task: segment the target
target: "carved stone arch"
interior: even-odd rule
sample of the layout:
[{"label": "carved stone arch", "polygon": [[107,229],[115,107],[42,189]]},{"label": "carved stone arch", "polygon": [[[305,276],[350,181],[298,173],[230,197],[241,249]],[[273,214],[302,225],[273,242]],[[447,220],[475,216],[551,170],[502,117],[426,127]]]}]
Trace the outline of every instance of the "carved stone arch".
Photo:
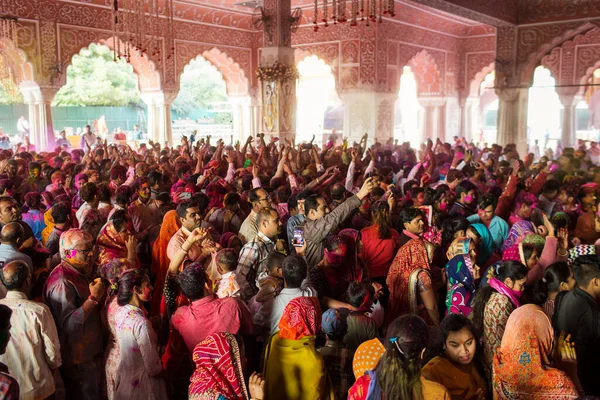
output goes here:
[{"label": "carved stone arch", "polygon": [[[340,68],[340,46],[339,42],[333,42],[314,45],[307,45],[295,46],[295,61],[296,65],[306,58],[313,55],[324,61],[331,69],[335,82],[335,88],[338,95],[343,86],[351,87],[356,85],[358,81],[358,69],[350,71],[353,68]],[[347,73],[348,73],[347,85],[341,85],[340,82],[342,79],[341,75]]]},{"label": "carved stone arch", "polygon": [[537,50],[530,53],[525,62],[518,66],[517,73],[520,75],[521,85],[528,86],[532,86],[534,70],[542,63],[542,59],[551,53],[554,48],[563,46],[567,42],[575,39],[580,36],[584,36],[591,31],[598,28],[598,26],[591,22],[586,22],[586,23],[575,28],[567,29],[559,35],[554,36],[551,40],[539,46]]},{"label": "carved stone arch", "polygon": [[[103,31],[98,31],[94,30],[84,31],[77,29],[71,30],[61,30],[60,34],[61,38],[61,51],[62,71],[59,78],[58,84],[63,87],[66,83],[66,68],[71,64],[73,56],[80,53],[84,49],[88,48],[90,44],[97,44],[104,45],[114,51],[116,44],[122,58],[125,56],[125,46],[124,42],[115,40],[113,36],[107,34]],[[157,92],[162,90],[162,85],[161,74],[156,65],[147,54],[138,50],[131,49],[129,63],[137,77],[138,83],[138,87],[141,92]]]},{"label": "carved stone arch", "polygon": [[14,78],[14,83],[18,86],[25,82],[35,82],[35,73],[33,65],[27,60],[27,56],[25,52],[17,47],[15,45],[11,40],[5,38],[0,40],[0,55],[6,64],[10,69]]},{"label": "carved stone arch", "polygon": [[443,84],[440,72],[436,60],[431,56],[427,50],[422,50],[415,54],[406,65],[410,66],[417,83],[417,89],[419,96],[439,96],[443,95]]},{"label": "carved stone arch", "polygon": [[225,48],[218,48],[212,45],[184,42],[178,42],[176,46],[176,74],[178,82],[183,72],[185,67],[194,59],[200,56],[210,62],[221,74],[226,84],[227,92],[228,96],[234,96],[241,97],[250,95],[250,82],[248,78],[249,69],[251,64],[249,51],[241,49]]},{"label": "carved stone arch", "polygon": [[476,73],[474,77],[470,80],[469,85],[469,97],[478,97],[482,94],[479,93],[480,87],[486,76],[495,70],[495,63],[493,60],[491,63],[485,66]]},{"label": "carved stone arch", "polygon": [[331,68],[331,72],[333,76],[335,81],[335,85],[336,93],[340,93],[339,81],[338,76],[337,60],[333,60],[332,57],[331,51],[320,51],[314,52],[312,48],[307,48],[303,47],[301,48],[295,48],[294,54],[296,67],[297,65],[308,57],[315,56],[322,61]]},{"label": "carved stone arch", "polygon": [[586,86],[589,81],[593,74],[595,70],[599,69],[600,67],[600,59],[598,59],[595,63],[586,70],[586,74],[582,77],[579,80],[580,85],[582,85],[578,93],[579,96],[583,95],[586,89]]}]

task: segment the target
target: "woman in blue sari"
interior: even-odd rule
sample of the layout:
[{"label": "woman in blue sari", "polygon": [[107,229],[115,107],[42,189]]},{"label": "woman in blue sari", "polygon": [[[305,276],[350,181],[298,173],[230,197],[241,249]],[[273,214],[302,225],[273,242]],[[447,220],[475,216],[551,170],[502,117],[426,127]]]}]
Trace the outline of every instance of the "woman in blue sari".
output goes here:
[{"label": "woman in blue sari", "polygon": [[475,282],[479,277],[479,268],[475,262],[477,256],[475,242],[468,238],[455,239],[451,247],[453,250],[452,257],[446,266],[446,272],[448,279],[448,289],[446,301],[447,314],[462,314],[467,316],[472,312],[471,302],[475,294],[476,286]]}]

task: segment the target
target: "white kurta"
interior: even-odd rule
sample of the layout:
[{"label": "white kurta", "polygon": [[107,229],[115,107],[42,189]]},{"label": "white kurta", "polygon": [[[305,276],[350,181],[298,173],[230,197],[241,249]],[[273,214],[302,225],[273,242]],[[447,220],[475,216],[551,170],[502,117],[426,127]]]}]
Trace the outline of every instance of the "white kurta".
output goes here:
[{"label": "white kurta", "polygon": [[162,370],[162,365],[157,349],[157,338],[150,322],[146,317],[145,311],[132,305],[125,305],[118,310],[115,317],[116,334],[120,349],[120,361],[116,378],[116,384],[114,396],[114,400],[160,400],[167,399],[166,385],[162,378],[155,378]]}]

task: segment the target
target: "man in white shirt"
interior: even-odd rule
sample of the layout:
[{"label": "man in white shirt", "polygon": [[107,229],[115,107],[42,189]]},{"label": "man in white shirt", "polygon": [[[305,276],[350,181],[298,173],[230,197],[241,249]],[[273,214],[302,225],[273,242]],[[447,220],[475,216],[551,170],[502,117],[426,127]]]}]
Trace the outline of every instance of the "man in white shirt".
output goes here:
[{"label": "man in white shirt", "polygon": [[300,297],[316,297],[317,293],[315,289],[307,285],[306,281],[308,268],[305,260],[299,256],[287,256],[283,262],[282,268],[282,272],[284,280],[284,287],[278,295],[264,303],[254,317],[254,323],[262,328],[267,337],[278,330],[278,325],[284,310],[288,303],[295,298]]},{"label": "man in white shirt", "polygon": [[55,384],[52,372],[62,365],[60,345],[56,326],[50,310],[45,304],[32,301],[27,299],[31,278],[28,266],[23,261],[17,260],[6,264],[0,272],[0,278],[8,290],[5,300],[0,300],[0,304],[7,306],[12,310],[11,325],[11,339],[8,344],[5,354],[0,355],[0,362],[8,366],[11,375],[15,377],[19,383],[20,391],[20,399],[25,400],[45,399],[55,394]]},{"label": "man in white shirt", "polygon": [[29,133],[30,129],[28,121],[26,120],[24,116],[21,116],[18,121],[17,125],[17,129],[21,137],[23,137],[30,134]]}]

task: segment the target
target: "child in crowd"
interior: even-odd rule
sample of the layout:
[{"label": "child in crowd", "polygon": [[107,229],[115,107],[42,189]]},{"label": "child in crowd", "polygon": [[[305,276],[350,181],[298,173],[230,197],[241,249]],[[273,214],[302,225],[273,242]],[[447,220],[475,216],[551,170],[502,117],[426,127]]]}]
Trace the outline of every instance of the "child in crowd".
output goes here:
[{"label": "child in crowd", "polygon": [[215,261],[216,261],[217,269],[221,277],[219,281],[214,284],[216,288],[215,293],[218,298],[233,297],[239,297],[240,287],[236,280],[235,270],[236,270],[238,262],[235,250],[226,248],[220,251],[217,255]]},{"label": "child in crowd", "polygon": [[353,353],[359,345],[364,342],[378,337],[378,329],[376,321],[367,315],[373,303],[375,294],[373,288],[370,284],[361,282],[352,282],[349,286],[347,292],[349,303],[353,308],[347,318],[348,330],[344,338],[344,342]]},{"label": "child in crowd", "polygon": [[327,336],[326,344],[318,350],[322,357],[334,390],[336,394],[336,398],[340,400],[347,400],[348,391],[354,382],[354,377],[352,373],[353,352],[348,349],[343,340],[348,328],[347,321],[348,313],[348,309],[336,309],[330,308],[322,315],[322,330]]},{"label": "child in crowd", "polygon": [[267,257],[266,266],[268,271],[268,275],[259,281],[259,290],[254,299],[258,303],[263,303],[270,299],[274,298],[279,293],[283,287],[283,278],[282,267],[285,256],[281,253],[277,252],[273,252]]}]

